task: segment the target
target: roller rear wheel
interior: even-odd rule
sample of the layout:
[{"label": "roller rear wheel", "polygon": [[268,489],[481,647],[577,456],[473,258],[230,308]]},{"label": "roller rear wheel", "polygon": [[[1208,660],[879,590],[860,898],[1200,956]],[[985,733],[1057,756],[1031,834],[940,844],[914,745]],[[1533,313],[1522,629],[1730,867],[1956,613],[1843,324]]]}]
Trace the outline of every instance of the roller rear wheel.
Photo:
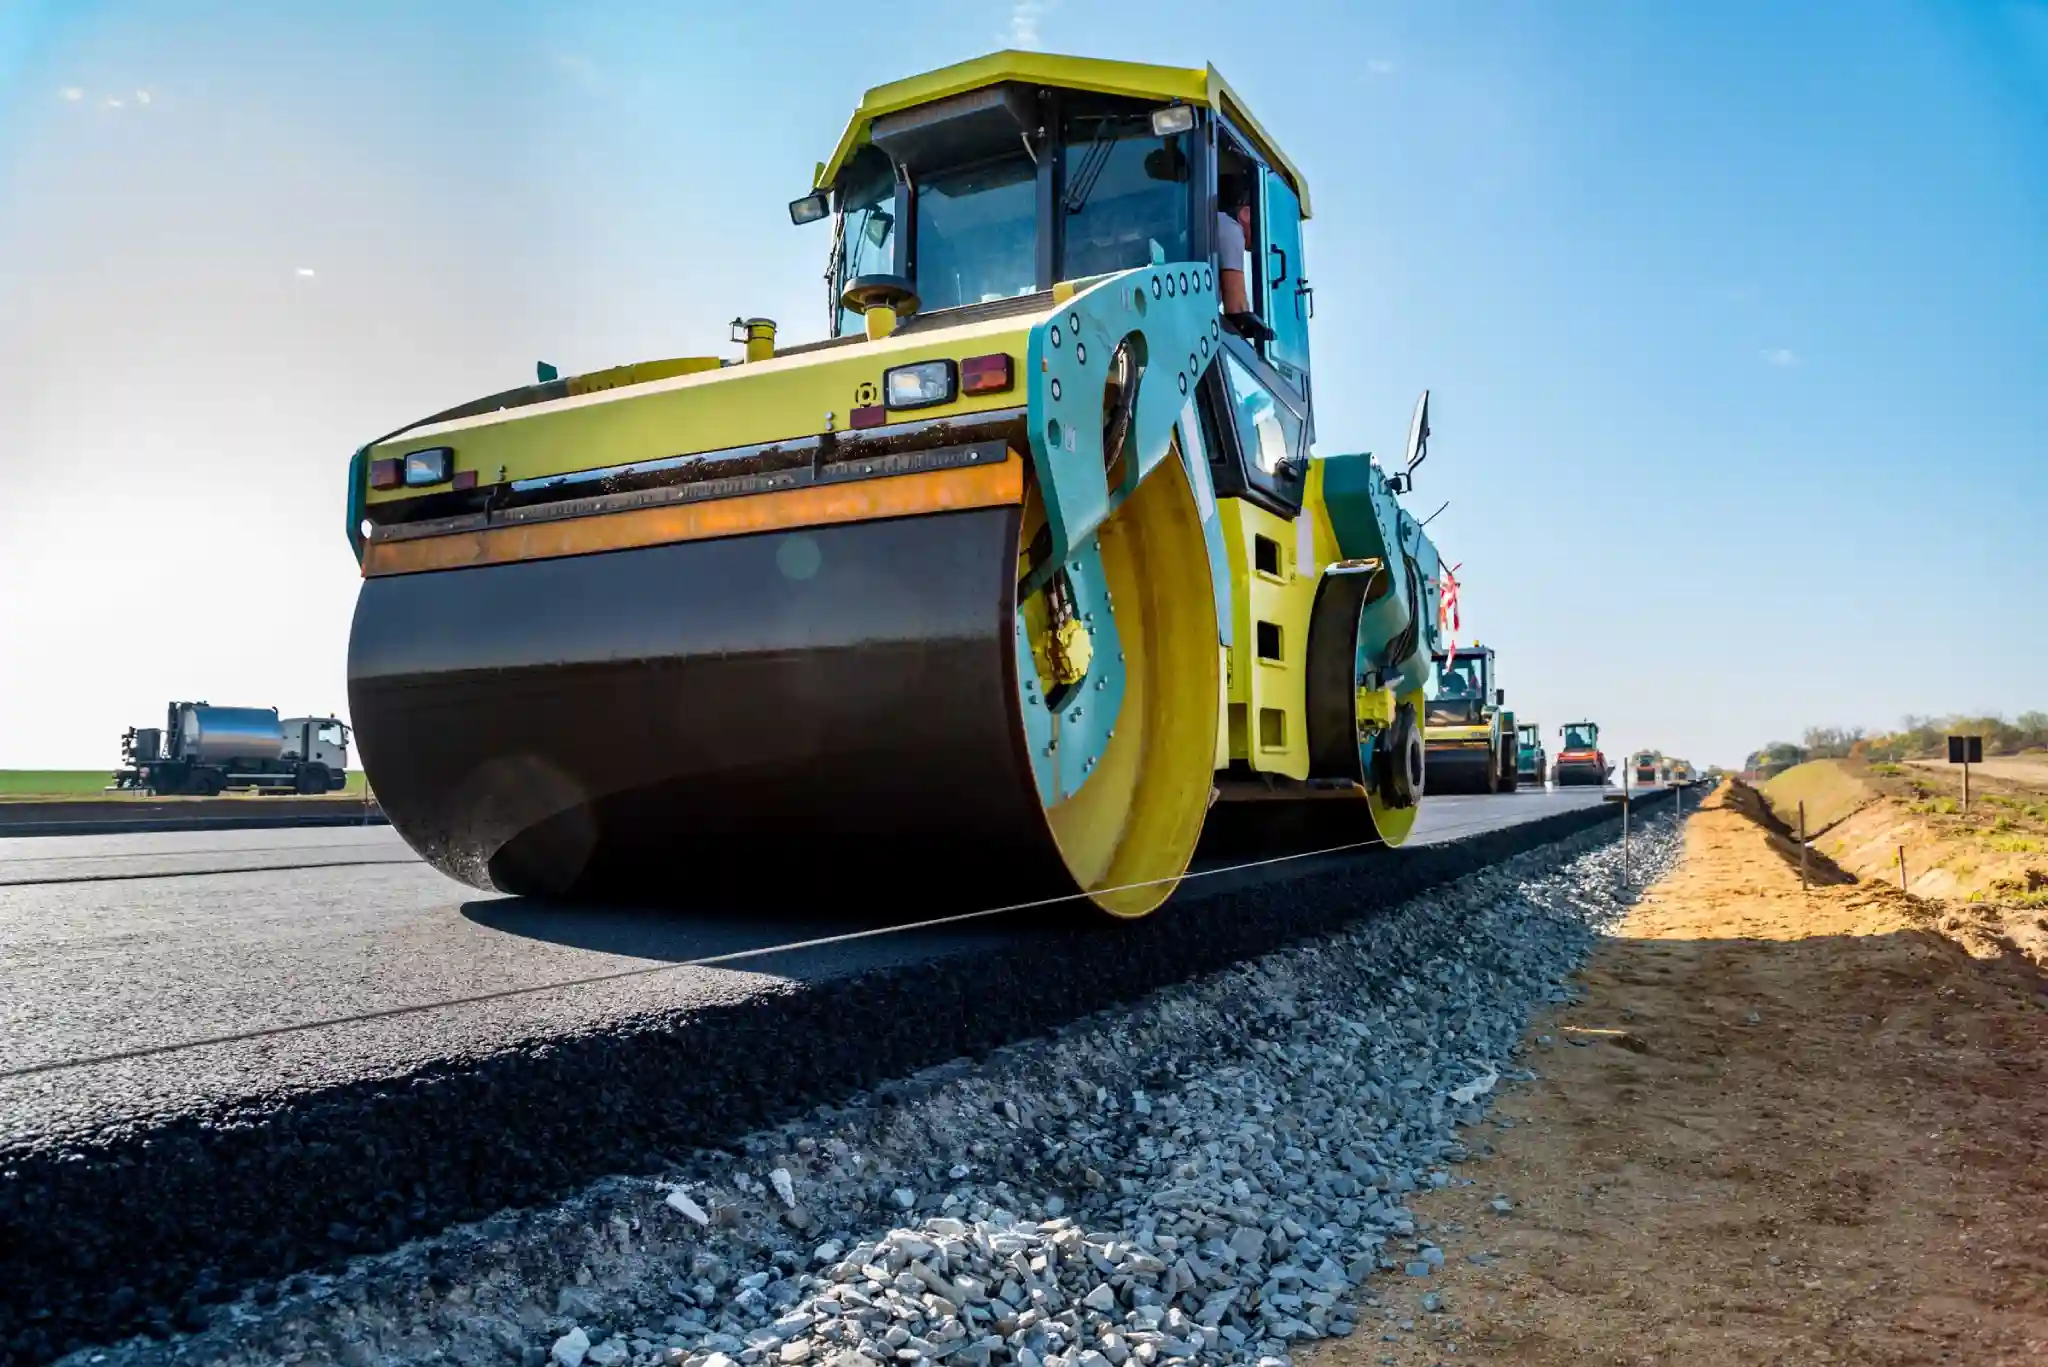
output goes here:
[{"label": "roller rear wheel", "polygon": [[[1070,878],[1095,906],[1118,917],[1141,917],[1163,903],[1194,854],[1208,810],[1220,697],[1219,643],[1201,522],[1182,461],[1175,454],[1157,466],[1098,532],[1096,546],[1108,614],[1113,621],[1117,660],[1091,660],[1090,677],[1062,687],[1046,644],[1056,627],[1047,598],[1058,592],[1049,584],[1021,604],[1019,658],[1024,731],[1038,746],[1033,758],[1048,827]],[[1071,757],[1046,753],[1041,735],[1071,744],[1078,733],[1057,728],[1110,689],[1112,667],[1123,695],[1099,753],[1083,763],[1079,786],[1067,792],[1053,766],[1072,774]],[[1034,497],[1027,499],[1021,543],[1028,553],[1044,517]]]}]

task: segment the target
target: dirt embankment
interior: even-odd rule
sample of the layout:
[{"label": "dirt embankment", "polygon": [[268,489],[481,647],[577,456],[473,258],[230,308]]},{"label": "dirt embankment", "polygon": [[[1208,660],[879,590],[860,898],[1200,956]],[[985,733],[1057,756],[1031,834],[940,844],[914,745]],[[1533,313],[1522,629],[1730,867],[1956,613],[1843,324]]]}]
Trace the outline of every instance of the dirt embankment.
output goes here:
[{"label": "dirt embankment", "polygon": [[1986,937],[2019,950],[2048,967],[2048,786],[2022,779],[1976,776],[1970,810],[1962,810],[1960,770],[1817,761],[1791,769],[1764,785],[1763,792],[1777,818],[1791,828],[1802,800],[1814,848],[1856,877],[1898,885],[1903,861],[1906,889],[1918,897],[1943,901],[1944,929],[1971,942]]},{"label": "dirt embankment", "polygon": [[1508,1093],[1471,1143],[1490,1155],[1456,1170],[1464,1184],[1414,1198],[1412,1206],[1449,1261],[1434,1277],[1404,1280],[1361,1318],[1357,1334],[1304,1355],[1312,1367],[1472,1362],[1517,1364],[2036,1363],[2048,1361],[2048,1009],[2042,976],[2024,955],[1945,934],[1942,908],[1821,864],[1823,885],[1801,892],[1796,843],[1773,832],[1754,793],[1723,787],[1690,822],[1685,863],[1647,896],[1583,974],[1584,1000],[1533,1026],[1527,1057],[1542,1079]]}]

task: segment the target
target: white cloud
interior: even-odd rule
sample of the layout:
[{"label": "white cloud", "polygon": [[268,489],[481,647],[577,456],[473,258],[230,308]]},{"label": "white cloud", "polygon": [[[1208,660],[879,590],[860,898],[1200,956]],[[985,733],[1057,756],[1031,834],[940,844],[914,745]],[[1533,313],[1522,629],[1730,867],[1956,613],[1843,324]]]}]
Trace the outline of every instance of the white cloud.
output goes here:
[{"label": "white cloud", "polygon": [[125,107],[124,101],[118,98],[111,97],[104,101],[104,107],[117,110],[121,109]]},{"label": "white cloud", "polygon": [[1367,62],[1367,69],[1371,74],[1381,76],[1391,74],[1395,69],[1395,63],[1388,59],[1372,59]]},{"label": "white cloud", "polygon": [[1778,368],[1792,368],[1803,364],[1803,358],[1789,348],[1771,348],[1760,351],[1760,357],[1765,363]]},{"label": "white cloud", "polygon": [[152,99],[151,93],[148,90],[138,89],[135,93],[134,97],[137,104],[142,105],[147,105],[151,103]]},{"label": "white cloud", "polygon": [[79,102],[83,97],[85,92],[79,87],[64,87],[59,93],[61,98],[69,102]]},{"label": "white cloud", "polygon": [[1041,36],[1040,22],[1049,11],[1055,7],[1057,0],[1013,0],[1009,20],[1007,40],[1013,48],[1034,48],[1039,45]]},{"label": "white cloud", "polygon": [[296,275],[301,278],[313,278],[317,275],[314,268],[301,266],[296,269]]}]

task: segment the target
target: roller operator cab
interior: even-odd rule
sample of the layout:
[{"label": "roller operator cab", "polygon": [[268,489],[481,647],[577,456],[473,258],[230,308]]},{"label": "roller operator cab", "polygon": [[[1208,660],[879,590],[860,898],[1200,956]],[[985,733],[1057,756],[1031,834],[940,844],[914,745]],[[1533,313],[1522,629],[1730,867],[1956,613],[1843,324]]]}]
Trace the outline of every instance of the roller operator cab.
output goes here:
[{"label": "roller operator cab", "polygon": [[1589,720],[1567,724],[1560,728],[1560,751],[1555,764],[1554,779],[1559,786],[1576,785],[1604,785],[1614,769],[1599,747],[1599,726]]},{"label": "roller operator cab", "polygon": [[1517,726],[1519,780],[1522,784],[1543,787],[1548,766],[1540,724],[1522,723]]},{"label": "roller operator cab", "polygon": [[1642,786],[1653,784],[1658,780],[1661,757],[1654,751],[1643,751],[1637,753],[1632,759],[1633,779],[1635,785]]},{"label": "roller operator cab", "polygon": [[1517,725],[1496,677],[1496,656],[1492,648],[1477,643],[1435,653],[1431,678],[1426,693],[1428,787],[1439,792],[1512,793],[1520,783]]},{"label": "roller operator cab", "polygon": [[827,338],[779,346],[771,319],[734,320],[741,358],[679,357],[540,381],[450,409],[364,446],[349,473],[349,530],[364,576],[350,643],[350,699],[364,765],[391,822],[431,863],[477,885],[568,897],[704,895],[766,903],[822,888],[969,906],[1068,896],[1122,916],[1147,913],[1168,895],[1203,836],[1403,842],[1424,788],[1422,699],[1441,608],[1436,548],[1400,501],[1427,449],[1427,394],[1411,419],[1406,467],[1315,452],[1303,177],[1213,68],[1193,70],[1006,51],[870,90],[790,217],[829,236]]}]

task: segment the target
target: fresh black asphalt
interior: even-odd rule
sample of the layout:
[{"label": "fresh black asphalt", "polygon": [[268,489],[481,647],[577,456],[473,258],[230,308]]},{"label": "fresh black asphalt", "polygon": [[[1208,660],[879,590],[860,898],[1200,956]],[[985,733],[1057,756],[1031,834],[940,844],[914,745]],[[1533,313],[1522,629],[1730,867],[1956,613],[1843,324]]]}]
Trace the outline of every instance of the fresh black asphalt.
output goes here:
[{"label": "fresh black asphalt", "polygon": [[848,889],[849,905],[782,917],[564,908],[471,892],[418,864],[388,827],[0,840],[0,1289],[0,1362],[42,1362],[68,1346],[195,1323],[234,1290],[515,1205],[548,1199],[605,1172],[650,1170],[681,1147],[726,1141],[751,1128],[949,1058],[972,1054],[1375,909],[1472,868],[1615,815],[1595,791],[1431,800],[1418,846],[1195,877],[1160,915],[1127,927],[1038,911],[848,940],[847,931],[924,919],[934,908],[863,908],[872,891]]}]

